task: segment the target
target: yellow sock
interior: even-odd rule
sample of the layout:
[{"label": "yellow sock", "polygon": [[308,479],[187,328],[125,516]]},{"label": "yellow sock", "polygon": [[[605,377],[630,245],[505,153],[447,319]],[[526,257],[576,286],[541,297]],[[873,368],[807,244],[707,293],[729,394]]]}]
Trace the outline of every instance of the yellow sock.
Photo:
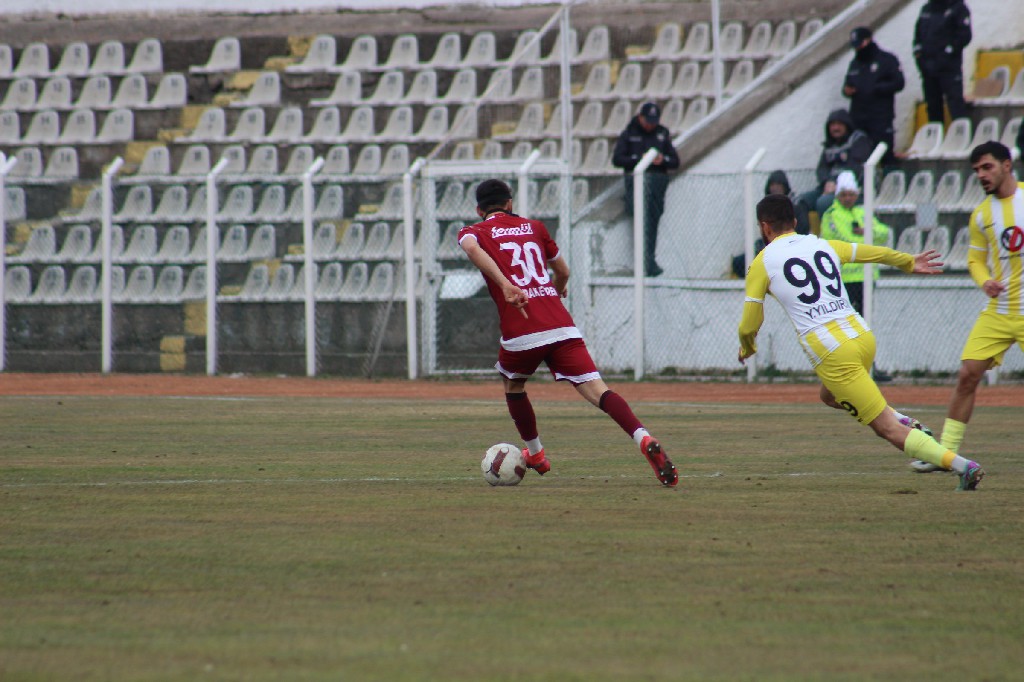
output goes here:
[{"label": "yellow sock", "polygon": [[953,462],[957,455],[953,452],[919,430],[911,429],[904,446],[904,452],[913,457],[947,469],[952,468]]},{"label": "yellow sock", "polygon": [[951,418],[947,418],[944,423],[941,438],[942,445],[954,452],[959,452],[961,446],[965,435],[966,423],[955,420]]}]

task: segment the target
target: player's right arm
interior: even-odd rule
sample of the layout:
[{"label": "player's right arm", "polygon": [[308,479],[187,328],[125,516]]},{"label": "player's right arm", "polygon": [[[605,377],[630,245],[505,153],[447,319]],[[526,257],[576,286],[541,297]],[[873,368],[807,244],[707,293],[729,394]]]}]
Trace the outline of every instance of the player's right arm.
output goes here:
[{"label": "player's right arm", "polygon": [[567,286],[570,274],[570,269],[565,259],[560,255],[548,263],[552,273],[552,285],[563,299],[567,296]]},{"label": "player's right arm", "polygon": [[501,271],[497,264],[489,254],[481,248],[475,236],[469,235],[460,240],[460,244],[472,263],[488,278],[500,287],[506,302],[518,309],[526,316],[526,312],[523,308],[528,302],[528,297],[525,291],[513,284]]},{"label": "player's right arm", "polygon": [[745,298],[742,315],[738,330],[740,345],[738,359],[742,363],[757,352],[756,341],[757,334],[764,321],[763,303],[768,290],[769,279],[764,264],[762,251],[753,261],[746,275]]}]

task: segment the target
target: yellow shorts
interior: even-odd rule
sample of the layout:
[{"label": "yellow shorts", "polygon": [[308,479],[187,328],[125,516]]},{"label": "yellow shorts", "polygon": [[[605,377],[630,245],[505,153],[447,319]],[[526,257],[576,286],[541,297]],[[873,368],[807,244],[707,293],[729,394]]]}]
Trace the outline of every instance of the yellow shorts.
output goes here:
[{"label": "yellow shorts", "polygon": [[822,383],[858,422],[868,424],[876,419],[887,407],[887,403],[871,375],[876,349],[875,337],[871,331],[844,342],[824,359],[815,369]]},{"label": "yellow shorts", "polygon": [[1024,315],[1001,314],[987,310],[980,313],[963,349],[961,360],[993,360],[993,366],[1001,365],[1005,352],[1016,342],[1024,351]]}]

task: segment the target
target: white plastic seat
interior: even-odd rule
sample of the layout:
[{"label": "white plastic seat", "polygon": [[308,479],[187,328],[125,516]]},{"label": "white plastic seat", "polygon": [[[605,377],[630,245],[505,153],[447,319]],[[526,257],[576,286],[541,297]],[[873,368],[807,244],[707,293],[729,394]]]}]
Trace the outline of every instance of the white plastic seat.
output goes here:
[{"label": "white plastic seat", "polygon": [[170,152],[166,146],[162,145],[156,145],[148,148],[135,174],[134,178],[157,176],[167,176],[171,174],[171,161]]},{"label": "white plastic seat", "polygon": [[206,297],[206,266],[199,266],[191,269],[181,296],[182,300],[200,300]]},{"label": "white plastic seat", "polygon": [[403,105],[394,108],[389,115],[384,127],[376,138],[381,141],[407,141],[412,140],[414,136],[413,127],[413,117],[412,108],[407,105]]},{"label": "white plastic seat", "polygon": [[79,178],[79,165],[77,149],[66,145],[52,149],[43,173],[43,179],[59,181]]},{"label": "white plastic seat", "polygon": [[721,29],[720,42],[720,51],[723,59],[737,59],[740,57],[744,43],[744,27],[742,23],[738,21],[732,21],[725,24]]},{"label": "white plastic seat", "polygon": [[60,249],[55,256],[56,262],[71,263],[84,262],[93,249],[91,228],[84,224],[77,224],[69,227],[66,233]]},{"label": "white plastic seat", "polygon": [[[276,145],[261,145],[253,148],[247,165],[244,165],[243,177],[249,180],[275,176],[278,174],[278,154]],[[236,148],[244,161],[244,147],[240,145],[229,149],[225,149],[225,155]]]},{"label": "white plastic seat", "polygon": [[250,261],[268,259],[272,259],[276,257],[276,231],[274,225],[270,224],[261,224],[254,230],[249,242],[244,259]]},{"label": "white plastic seat", "polygon": [[443,300],[465,299],[474,295],[485,286],[485,282],[479,271],[475,269],[466,269],[462,270],[445,270],[438,297]]},{"label": "white plastic seat", "polygon": [[60,125],[59,116],[56,111],[39,111],[33,115],[27,131],[21,139],[20,144],[28,145],[49,144],[57,143],[60,133]]},{"label": "white plastic seat", "polygon": [[496,140],[485,140],[482,144],[482,148],[479,154],[479,159],[484,161],[491,160],[499,160],[503,158],[502,144]]},{"label": "white plastic seat", "polygon": [[587,148],[586,153],[581,164],[576,170],[578,174],[586,176],[596,176],[612,174],[621,174],[621,169],[614,168],[611,164],[611,152],[609,148],[609,139],[601,137],[591,141]]},{"label": "white plastic seat", "polygon": [[203,110],[193,131],[182,139],[199,142],[217,142],[226,140],[226,119],[224,110],[219,107],[210,107]]},{"label": "white plastic seat", "polygon": [[608,96],[612,86],[611,79],[611,70],[610,65],[606,62],[599,62],[591,65],[584,83],[580,89],[572,95],[573,99],[599,99]]},{"label": "white plastic seat", "polygon": [[690,26],[686,36],[685,43],[680,51],[676,56],[676,60],[707,60],[711,58],[711,33],[709,24],[704,22],[699,22]]},{"label": "white plastic seat", "polygon": [[181,108],[187,105],[187,82],[184,74],[176,73],[171,73],[163,75],[151,100],[141,108],[154,109],[166,109]]},{"label": "white plastic seat", "polygon": [[672,60],[681,48],[682,28],[678,22],[666,22],[658,27],[654,40],[649,51],[639,54],[629,55],[627,59],[639,61]]},{"label": "white plastic seat", "polygon": [[397,36],[391,46],[387,60],[377,68],[381,70],[400,70],[416,68],[419,64],[419,54],[418,39],[415,34],[409,33]]},{"label": "white plastic seat", "polygon": [[97,49],[89,72],[94,75],[100,74],[113,75],[122,75],[125,71],[124,44],[117,40],[107,40],[100,45]]},{"label": "white plastic seat", "polygon": [[110,78],[105,75],[89,76],[84,83],[78,97],[75,101],[74,108],[109,109],[113,96],[113,88]]},{"label": "white plastic seat", "polygon": [[34,290],[26,301],[30,303],[52,304],[61,302],[64,298],[67,290],[65,269],[60,265],[50,265],[43,270]]},{"label": "white plastic seat", "polygon": [[204,65],[190,66],[189,73],[202,74],[237,71],[241,69],[241,46],[237,37],[225,36],[215,42],[208,60]]},{"label": "white plastic seat", "polygon": [[461,61],[461,38],[459,33],[453,32],[442,34],[439,39],[433,55],[429,61],[422,63],[422,68],[435,69],[456,69]]},{"label": "white plastic seat", "polygon": [[281,102],[281,86],[279,73],[275,71],[263,71],[256,79],[250,89],[242,99],[230,103],[230,107],[241,108],[279,106]]},{"label": "white plastic seat", "polygon": [[[700,73],[700,77],[695,88],[694,93],[698,96],[712,97],[716,95],[716,90],[714,72],[714,63],[708,63],[703,66]],[[723,69],[725,68],[723,63]]]},{"label": "white plastic seat", "polygon": [[[287,194],[284,185],[274,183],[266,186],[261,195],[259,204],[255,209],[250,219],[261,222],[273,222],[282,221],[286,207]],[[296,192],[301,194],[301,190],[297,188]]]},{"label": "white plastic seat", "polygon": [[812,18],[806,22],[801,28],[798,44],[802,43],[822,29],[824,25],[824,20],[820,18]]},{"label": "white plastic seat", "polygon": [[393,70],[382,73],[374,90],[368,98],[361,100],[360,104],[365,104],[373,106],[398,104],[403,100],[405,91],[404,86],[404,76],[402,71]]},{"label": "white plastic seat", "polygon": [[56,142],[60,144],[71,145],[93,142],[96,137],[96,126],[95,113],[90,109],[80,109],[71,112]]},{"label": "white plastic seat", "polygon": [[287,162],[282,174],[288,176],[296,176],[301,175],[309,169],[314,160],[315,154],[312,146],[308,145],[299,145],[292,148]]},{"label": "white plastic seat", "polygon": [[350,265],[347,269],[343,283],[334,296],[339,300],[354,301],[360,299],[367,286],[369,279],[369,265],[365,262],[357,262]]},{"label": "white plastic seat", "polygon": [[131,186],[120,207],[113,215],[113,221],[120,223],[137,221],[141,219],[147,219],[153,212],[152,189],[149,185],[142,184]]},{"label": "white plastic seat", "polygon": [[190,145],[183,154],[181,162],[177,170],[177,175],[182,176],[198,176],[208,174],[212,168],[209,148],[205,145]]},{"label": "white plastic seat", "polygon": [[965,179],[963,183],[963,193],[960,199],[959,206],[959,210],[966,212],[974,211],[972,210],[985,199],[986,195],[980,184],[980,182],[975,174],[971,172]]},{"label": "white plastic seat", "polygon": [[141,74],[130,74],[122,78],[113,99],[111,99],[110,107],[139,108],[145,107],[148,103],[149,98],[147,81],[145,76]]},{"label": "white plastic seat", "polygon": [[876,198],[876,205],[879,210],[886,211],[898,211],[903,204],[906,193],[906,175],[904,171],[891,171],[884,176]]},{"label": "white plastic seat", "polygon": [[[325,265],[317,278],[314,293],[315,300],[337,300],[345,282],[345,273],[341,263],[333,262]],[[300,297],[305,296],[304,281],[304,272],[303,277],[296,280],[296,291],[301,291]]]},{"label": "white plastic seat", "polygon": [[598,25],[591,28],[588,32],[578,53],[573,59],[573,63],[588,63],[610,59],[610,32],[607,25]]},{"label": "white plastic seat", "polygon": [[350,106],[362,101],[362,84],[361,71],[348,71],[338,74],[331,92],[327,97],[310,100],[310,105],[316,107],[338,105]]},{"label": "white plastic seat", "polygon": [[629,98],[636,99],[644,96],[644,88],[642,66],[638,63],[627,63],[620,69],[614,85],[606,92],[599,95],[602,99],[612,99]]},{"label": "white plastic seat", "polygon": [[690,129],[702,120],[708,115],[710,107],[709,100],[705,97],[697,97],[691,101],[687,109],[684,117],[679,127],[680,131]]},{"label": "white plastic seat", "polygon": [[245,255],[248,248],[248,231],[245,225],[241,224],[232,224],[225,232],[217,253],[217,260],[225,262],[241,262],[246,260]]},{"label": "white plastic seat", "polygon": [[464,68],[482,68],[496,66],[497,60],[496,35],[491,31],[478,31],[473,37],[460,66]]},{"label": "white plastic seat", "polygon": [[313,216],[314,220],[333,220],[340,219],[344,213],[344,189],[342,185],[334,184],[323,186],[317,196],[317,200],[313,210]]},{"label": "white plastic seat", "polygon": [[56,76],[49,79],[45,82],[36,102],[36,108],[41,109],[68,110],[72,108],[72,88],[70,79],[65,76]]},{"label": "white plastic seat", "polygon": [[64,296],[64,303],[77,304],[94,303],[99,299],[98,284],[98,277],[96,267],[91,265],[77,266],[73,271]]},{"label": "white plastic seat", "polygon": [[699,63],[695,61],[687,61],[681,65],[667,94],[671,96],[686,97],[692,97],[697,94],[697,90],[701,75],[701,71]]},{"label": "white plastic seat", "polygon": [[352,222],[348,226],[339,239],[333,253],[336,258],[343,260],[355,260],[361,258],[366,241],[366,232],[364,223],[360,222]]},{"label": "white plastic seat", "polygon": [[303,136],[303,117],[302,108],[298,106],[288,106],[280,110],[270,131],[262,141],[278,143],[293,144],[300,142]]},{"label": "white plastic seat", "polygon": [[154,261],[158,250],[158,239],[155,226],[147,224],[136,227],[133,231],[126,247],[119,260],[123,262],[145,263]]},{"label": "white plastic seat", "polygon": [[504,60],[504,64],[520,66],[530,64],[538,64],[541,60],[540,41],[536,39],[538,32],[533,29],[528,29],[519,33],[516,39],[512,52],[507,60]]},{"label": "white plastic seat", "polygon": [[188,191],[184,185],[173,185],[165,187],[156,209],[153,213],[152,219],[157,222],[177,222],[189,219],[189,200]]},{"label": "white plastic seat", "polygon": [[940,211],[955,211],[959,203],[962,192],[962,181],[960,171],[956,170],[950,170],[943,173],[937,181],[933,201]]},{"label": "white plastic seat", "polygon": [[[311,247],[313,259],[317,261],[329,260],[335,256],[335,252],[338,246],[337,233],[337,225],[333,222],[321,222],[317,226],[314,232]],[[299,254],[285,256],[289,260],[303,260],[305,255]]]},{"label": "white plastic seat", "polygon": [[14,68],[13,50],[10,45],[4,44],[0,44],[0,78],[9,79],[12,75]]},{"label": "white plastic seat", "polygon": [[183,225],[174,225],[168,229],[161,242],[160,247],[153,260],[162,263],[176,263],[189,262],[190,236],[188,227]]},{"label": "white plastic seat", "polygon": [[445,103],[468,103],[476,101],[477,97],[477,77],[475,69],[462,69],[454,74],[450,85],[446,93],[440,100]]},{"label": "white plastic seat", "polygon": [[310,132],[303,137],[303,141],[311,143],[326,142],[334,140],[340,137],[341,132],[340,123],[340,112],[337,106],[329,106],[318,111]]},{"label": "white plastic seat", "polygon": [[944,257],[948,254],[950,247],[950,235],[949,228],[940,225],[933,227],[927,231],[923,246],[923,250],[935,250]]},{"label": "white plastic seat", "polygon": [[[668,100],[662,108],[661,119],[661,124],[672,133],[682,129],[683,122],[685,118],[686,109],[683,99],[677,97]],[[624,129],[625,124],[619,128]]]},{"label": "white plastic seat", "polygon": [[932,172],[928,170],[919,170],[911,179],[905,196],[903,200],[903,210],[912,212],[921,204],[928,204],[933,203],[934,197],[934,176]]},{"label": "white plastic seat", "polygon": [[518,123],[513,131],[504,135],[496,134],[495,137],[505,137],[519,139],[537,139],[543,136],[544,124],[544,104],[539,102],[530,103],[523,107]]},{"label": "white plastic seat", "polygon": [[409,147],[405,144],[394,144],[387,149],[380,167],[379,172],[382,176],[400,176],[410,168],[410,158]]},{"label": "white plastic seat", "polygon": [[951,159],[966,158],[969,153],[969,145],[972,138],[972,122],[970,118],[958,118],[951,122],[940,144],[934,151],[934,155],[939,158]]},{"label": "white plastic seat", "polygon": [[9,262],[44,262],[56,260],[56,233],[54,227],[48,224],[43,224],[32,229],[22,251],[15,255],[6,257]]},{"label": "white plastic seat", "polygon": [[231,300],[248,302],[262,300],[265,296],[267,290],[269,286],[269,268],[267,264],[262,263],[252,264],[247,274],[239,293],[235,296],[218,296],[218,300],[225,301],[231,301]]},{"label": "white plastic seat", "polygon": [[87,75],[90,64],[90,53],[87,43],[75,41],[67,44],[64,48],[60,59],[57,65],[53,70],[52,74],[56,76],[83,77]]},{"label": "white plastic seat", "polygon": [[476,159],[476,146],[474,142],[468,141],[463,141],[455,144],[453,147],[449,159],[455,161],[471,161]]},{"label": "white plastic seat", "polygon": [[31,272],[28,266],[22,265],[17,265],[6,269],[4,277],[5,285],[5,295],[7,303],[22,303],[27,301],[32,293],[32,285]]},{"label": "white plastic seat", "polygon": [[159,73],[163,71],[162,47],[160,41],[154,38],[147,38],[140,41],[135,46],[131,61],[125,70],[129,73]]},{"label": "white plastic seat", "polygon": [[508,67],[501,67],[493,71],[489,80],[480,98],[490,102],[507,102],[512,100],[513,90],[512,73],[512,69]]},{"label": "white plastic seat", "polygon": [[[970,155],[970,151],[977,146],[987,141],[1000,139],[1000,119],[996,117],[985,117],[980,120],[969,143],[959,150],[955,155],[947,156],[944,154],[943,158],[966,159]],[[1009,144],[1008,147],[1012,149],[1015,144]]]},{"label": "white plastic seat", "polygon": [[382,151],[380,146],[376,144],[364,145],[357,156],[355,164],[352,169],[352,174],[359,176],[374,176],[378,175],[382,161]]},{"label": "white plastic seat", "polygon": [[477,107],[470,105],[462,105],[457,111],[449,131],[449,136],[452,140],[467,139],[476,139],[480,136],[479,131],[479,122],[477,114]]},{"label": "white plastic seat", "polygon": [[371,35],[361,35],[354,39],[347,54],[345,61],[332,67],[330,71],[354,71],[373,70],[377,65],[377,42],[375,37]]},{"label": "white plastic seat", "polygon": [[0,144],[9,145],[15,145],[22,144],[20,120],[18,113],[13,111],[0,111]]},{"label": "white plastic seat", "polygon": [[391,240],[391,228],[388,222],[378,221],[372,225],[367,235],[366,241],[362,250],[360,257],[364,259],[382,259]]},{"label": "white plastic seat", "polygon": [[[603,118],[603,106],[601,102],[597,101],[589,101],[584,104],[580,110],[577,118],[572,128],[573,135],[577,137],[594,137],[602,134]],[[560,108],[552,115],[551,120],[554,125],[560,126]]]},{"label": "white plastic seat", "polygon": [[287,300],[291,295],[296,283],[294,266],[289,263],[281,263],[276,269],[272,275],[268,286],[265,292],[265,297],[267,300],[278,301]]},{"label": "white plastic seat", "polygon": [[970,229],[967,225],[958,229],[953,239],[949,250],[943,259],[948,270],[966,270],[970,243]]},{"label": "white plastic seat", "polygon": [[5,201],[4,206],[5,219],[10,222],[24,220],[27,215],[27,207],[25,190],[20,187],[6,187],[4,197]]},{"label": "white plastic seat", "polygon": [[[393,261],[401,261],[405,255],[405,224],[397,224],[393,230],[391,239],[383,254],[383,258]],[[419,257],[420,253],[419,250],[420,244],[414,242],[413,249],[413,258]]]},{"label": "white plastic seat", "polygon": [[1017,71],[1017,73],[1004,96],[999,98],[1001,104],[1015,106],[1024,104],[1024,68]]},{"label": "white plastic seat", "polygon": [[6,177],[6,182],[11,183],[16,183],[22,180],[38,180],[43,175],[43,158],[41,149],[38,147],[24,147],[16,151],[18,152],[14,155],[18,162]]},{"label": "white plastic seat", "polygon": [[796,23],[792,20],[783,20],[775,27],[774,34],[767,50],[765,56],[771,58],[780,58],[790,52],[796,46],[797,38]]},{"label": "white plastic seat", "polygon": [[123,290],[115,299],[119,302],[128,303],[146,303],[153,302],[156,281],[153,268],[149,265],[142,265],[133,268],[129,274]]},{"label": "white plastic seat", "polygon": [[896,249],[903,252],[915,254],[920,253],[923,249],[924,235],[922,229],[916,225],[903,228],[896,241]]},{"label": "white plastic seat", "polygon": [[411,104],[432,104],[437,101],[438,97],[437,86],[437,72],[432,69],[424,69],[416,73],[411,84],[402,101]]},{"label": "white plastic seat", "polygon": [[[1012,151],[1017,145],[1017,137],[1024,117],[1020,116],[1016,116],[1008,120],[1003,128],[999,141],[1005,146]],[[1018,149],[1018,153],[1024,152]]]},{"label": "white plastic seat", "polygon": [[544,83],[543,70],[539,67],[530,67],[523,71],[515,90],[511,96],[511,101],[529,101],[541,99],[545,98],[544,89]]},{"label": "white plastic seat", "polygon": [[177,303],[181,302],[185,284],[185,277],[183,268],[178,265],[172,265],[162,268],[158,277],[152,293],[152,301],[158,303]]},{"label": "white plastic seat", "polygon": [[463,222],[459,221],[449,223],[445,229],[437,249],[437,258],[443,260],[466,259],[467,257],[459,244],[457,237],[460,230],[465,226]]},{"label": "white plastic seat", "polygon": [[634,114],[634,109],[632,103],[628,100],[618,100],[612,105],[607,118],[597,133],[599,136],[616,137],[622,132],[631,120]]},{"label": "white plastic seat", "polygon": [[459,218],[463,216],[462,210],[465,197],[465,187],[464,183],[457,181],[452,181],[446,185],[440,198],[437,202],[436,213],[437,218],[442,219],[446,219]]},{"label": "white plastic seat", "polygon": [[245,142],[253,142],[263,139],[265,135],[265,110],[261,107],[249,107],[243,111],[235,125],[234,129],[227,139],[232,141]]},{"label": "white plastic seat", "polygon": [[337,47],[335,38],[330,35],[317,35],[311,42],[308,50],[300,63],[286,66],[285,71],[289,73],[305,73],[326,72],[336,64]]},{"label": "white plastic seat", "polygon": [[19,78],[11,83],[8,87],[2,102],[0,102],[0,110],[9,111],[29,111],[35,109],[37,98],[37,89],[35,80],[31,78]]},{"label": "white plastic seat", "polygon": [[728,80],[723,87],[723,96],[728,97],[733,96],[747,86],[754,78],[754,66],[752,60],[744,59],[737,62],[733,67]]},{"label": "white plastic seat", "polygon": [[449,126],[448,109],[443,105],[431,106],[426,113],[420,129],[411,137],[409,141],[423,141],[427,142],[440,140],[452,131],[454,137],[473,137],[473,135],[457,135],[454,126]]},{"label": "white plastic seat", "polygon": [[662,99],[670,94],[674,80],[673,64],[665,62],[659,62],[654,65],[648,78],[640,94],[646,99]]},{"label": "white plastic seat", "polygon": [[187,262],[206,262],[208,254],[207,233],[206,226],[199,229],[187,257]]},{"label": "white plastic seat", "polygon": [[27,45],[21,53],[17,64],[12,73],[13,78],[35,78],[48,77],[50,73],[49,49],[45,43],[35,42]]},{"label": "white plastic seat", "polygon": [[395,270],[394,263],[390,262],[377,263],[370,276],[367,286],[362,295],[358,297],[360,300],[375,301],[382,301],[392,299],[395,294]]},{"label": "white plastic seat", "polygon": [[931,122],[922,126],[915,135],[911,145],[906,154],[907,158],[935,158],[938,149],[942,142],[943,136],[943,129],[941,123]]},{"label": "white plastic seat", "polygon": [[346,175],[351,172],[350,151],[347,145],[336,145],[329,148],[324,157],[325,161],[320,173],[325,176],[338,175]]},{"label": "white plastic seat", "polygon": [[740,54],[744,59],[762,59],[769,56],[769,50],[772,40],[772,26],[770,22],[766,20],[762,20],[757,22],[752,28],[745,45]]},{"label": "white plastic seat", "polygon": [[554,179],[546,182],[542,187],[540,191],[538,200],[531,212],[538,217],[550,217],[558,215],[560,208],[560,179]]},{"label": "white plastic seat", "polygon": [[372,108],[367,106],[361,106],[356,108],[352,111],[344,130],[340,133],[339,138],[348,141],[361,142],[365,142],[369,141],[375,137],[374,113]]},{"label": "white plastic seat", "polygon": [[237,185],[231,188],[223,205],[216,216],[219,221],[242,220],[246,220],[252,215],[254,208],[254,202],[253,187],[250,185]]},{"label": "white plastic seat", "polygon": [[[565,37],[560,30],[555,39],[547,55],[540,59],[540,63],[546,65],[555,65],[561,62],[562,54],[562,44]],[[578,55],[579,50],[578,39],[578,33],[575,28],[570,28],[568,32],[568,57],[571,63]]]}]

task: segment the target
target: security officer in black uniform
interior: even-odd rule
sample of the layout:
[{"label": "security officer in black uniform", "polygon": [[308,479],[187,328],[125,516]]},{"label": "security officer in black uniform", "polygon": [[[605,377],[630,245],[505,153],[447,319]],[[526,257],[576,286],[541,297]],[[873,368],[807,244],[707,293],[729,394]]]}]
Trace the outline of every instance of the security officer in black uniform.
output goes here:
[{"label": "security officer in black uniform", "polygon": [[881,49],[874,43],[872,30],[867,27],[858,27],[851,32],[850,43],[856,54],[851,61],[844,82],[843,95],[850,98],[850,112],[855,128],[862,130],[876,143],[886,142],[888,150],[882,160],[882,165],[889,165],[894,161],[893,147],[894,141],[895,95],[904,89],[905,81],[898,58],[894,55]]},{"label": "security officer in black uniform", "polygon": [[614,149],[612,161],[614,166],[623,168],[625,172],[625,207],[627,214],[633,215],[633,184],[632,171],[643,155],[651,148],[657,149],[659,154],[645,172],[644,184],[645,200],[644,233],[645,249],[645,275],[658,277],[664,270],[655,262],[655,254],[658,226],[664,207],[665,195],[669,180],[668,171],[678,169],[680,161],[668,129],[660,124],[660,108],[654,102],[646,102],[619,136]]},{"label": "security officer in black uniform", "polygon": [[929,0],[922,8],[915,27],[913,52],[921,77],[923,93],[926,102],[929,121],[943,123],[944,119],[943,99],[948,107],[952,119],[967,117],[969,113],[963,92],[962,57],[964,49],[972,39],[972,32],[970,12],[962,0]]}]

